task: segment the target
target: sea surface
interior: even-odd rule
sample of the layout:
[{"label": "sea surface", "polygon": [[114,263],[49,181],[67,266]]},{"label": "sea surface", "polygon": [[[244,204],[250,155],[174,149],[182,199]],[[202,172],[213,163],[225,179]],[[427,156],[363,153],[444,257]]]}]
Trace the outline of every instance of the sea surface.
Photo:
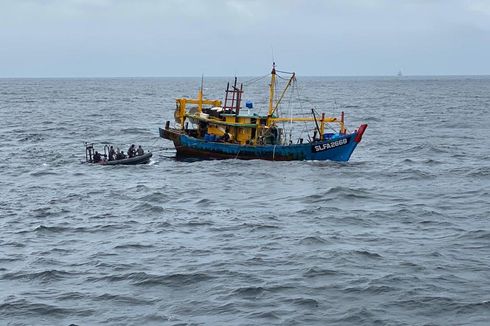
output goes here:
[{"label": "sea surface", "polygon": [[[301,107],[336,116],[345,110],[347,125],[352,131],[364,122],[370,125],[349,162],[280,162],[231,160],[186,162],[176,160],[172,144],[158,137],[158,128],[173,117],[176,97],[196,95],[202,78],[31,79],[0,79],[0,325],[490,325],[490,77],[428,77],[344,78],[298,77],[300,105],[284,99],[285,111]],[[149,165],[104,167],[85,164],[84,142],[94,142],[100,151],[109,142],[125,150],[133,143],[155,153]],[[266,80],[246,84],[244,98],[254,100],[255,112],[263,112],[267,99]],[[227,78],[204,78],[205,97],[223,99]]]}]

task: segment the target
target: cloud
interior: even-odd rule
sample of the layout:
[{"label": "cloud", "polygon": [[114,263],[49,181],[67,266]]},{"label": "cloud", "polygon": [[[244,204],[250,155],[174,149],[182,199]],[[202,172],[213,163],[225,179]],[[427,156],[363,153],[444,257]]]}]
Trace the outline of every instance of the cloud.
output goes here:
[{"label": "cloud", "polygon": [[490,73],[489,61],[478,58],[489,55],[490,5],[487,1],[446,0],[423,0],[402,1],[380,0],[334,0],[330,1],[274,0],[265,1],[253,0],[139,0],[3,0],[0,4],[0,42],[4,45],[0,55],[0,75],[39,75],[54,76],[77,75],[89,76],[174,75],[198,75],[202,73],[219,75],[240,74],[260,74],[270,64],[272,48],[277,60],[305,74],[375,74],[392,74],[402,67],[406,73],[433,74]]}]

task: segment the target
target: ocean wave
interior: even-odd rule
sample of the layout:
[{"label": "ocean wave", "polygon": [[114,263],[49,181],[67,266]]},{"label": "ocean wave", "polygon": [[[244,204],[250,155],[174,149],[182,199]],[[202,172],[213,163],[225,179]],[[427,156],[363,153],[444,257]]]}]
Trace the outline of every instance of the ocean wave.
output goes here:
[{"label": "ocean wave", "polygon": [[36,316],[44,318],[51,317],[81,316],[86,316],[93,315],[95,311],[91,309],[71,308],[64,308],[53,304],[37,303],[24,299],[18,299],[14,300],[9,300],[1,304],[0,305],[0,310],[3,316],[13,316],[18,317],[23,316],[24,318],[30,316]]},{"label": "ocean wave", "polygon": [[344,310],[333,319],[333,323],[337,324],[339,323],[347,325],[368,325],[371,318],[373,317],[373,313],[371,312],[362,305],[359,305],[352,308],[348,308]]},{"label": "ocean wave", "polygon": [[145,128],[124,128],[119,132],[126,134],[138,135],[145,134],[151,134],[153,133],[149,133],[147,129]]},{"label": "ocean wave", "polygon": [[154,203],[166,203],[172,196],[171,197],[168,193],[164,193],[160,191],[156,191],[149,194],[148,194],[138,198],[138,200]]},{"label": "ocean wave", "polygon": [[211,280],[213,277],[205,273],[176,273],[164,275],[160,275],[148,274],[144,272],[137,272],[133,273],[129,273],[120,275],[111,275],[98,278],[90,278],[91,281],[99,281],[104,280],[112,282],[129,281],[131,284],[139,286],[154,286],[161,285],[178,287],[197,283],[205,281]]},{"label": "ocean wave", "polygon": [[212,221],[199,219],[192,219],[179,224],[182,225],[195,227],[198,226],[210,226],[215,224]]},{"label": "ocean wave", "polygon": [[464,233],[459,236],[458,239],[463,240],[490,240],[490,231],[488,230],[472,230]]},{"label": "ocean wave", "polygon": [[144,212],[149,213],[161,213],[165,212],[165,211],[164,207],[160,206],[153,205],[149,203],[145,202],[143,203],[141,203],[135,206],[131,209],[131,212],[138,213]]},{"label": "ocean wave", "polygon": [[242,226],[249,229],[253,232],[256,231],[267,230],[276,229],[280,229],[280,227],[276,225],[267,224],[263,223],[243,223]]},{"label": "ocean wave", "polygon": [[296,305],[309,308],[318,308],[320,304],[320,302],[314,299],[310,298],[306,298],[300,297],[301,298],[297,298],[287,299],[286,301],[294,305]]},{"label": "ocean wave", "polygon": [[113,248],[116,249],[140,249],[153,248],[156,246],[149,244],[131,243],[128,244],[118,245]]},{"label": "ocean wave", "polygon": [[319,236],[307,236],[309,237],[305,237],[300,240],[299,243],[303,245],[322,245],[330,243],[329,241]]},{"label": "ocean wave", "polygon": [[130,278],[135,285],[162,285],[175,286],[179,287],[184,285],[188,285],[206,281],[211,280],[213,277],[205,273],[177,273],[165,275],[150,275],[143,273],[147,275],[138,275],[134,277]]},{"label": "ocean wave", "polygon": [[303,276],[310,278],[315,277],[328,276],[332,276],[340,274],[338,273],[340,272],[330,269],[325,269],[317,267],[312,267],[305,272],[304,271]]},{"label": "ocean wave", "polygon": [[[321,211],[322,206],[314,206],[316,207],[312,207],[304,208],[300,209],[295,212],[295,215],[299,215],[310,216],[317,214],[320,209]],[[330,206],[327,210],[331,213],[338,213],[343,212],[343,209],[334,206]]]},{"label": "ocean wave", "polygon": [[476,302],[460,302],[457,307],[456,310],[459,314],[480,313],[481,321],[486,322],[488,322],[489,317],[484,317],[485,313],[487,316],[490,309],[490,303],[489,299],[484,301]]},{"label": "ocean wave", "polygon": [[425,171],[421,169],[411,168],[407,169],[400,170],[392,174],[392,175],[401,181],[418,180],[436,179],[437,175],[430,171]]},{"label": "ocean wave", "polygon": [[467,171],[463,171],[467,177],[484,178],[490,177],[490,167],[488,166],[482,166],[484,167],[479,167],[475,169],[464,169]]},{"label": "ocean wave", "polygon": [[401,165],[403,166],[406,165],[422,165],[435,166],[443,164],[445,162],[442,162],[442,161],[430,158],[416,158],[418,159],[410,158],[405,158],[401,161]]},{"label": "ocean wave", "polygon": [[0,244],[2,246],[10,246],[18,248],[22,248],[26,247],[26,244],[21,242],[13,241],[7,241],[9,242],[1,243]]},{"label": "ocean wave", "polygon": [[319,203],[323,202],[327,199],[341,198],[344,199],[362,199],[369,198],[372,196],[371,192],[366,189],[360,188],[352,188],[341,186],[336,186],[330,188],[326,190],[323,190],[318,193],[302,197],[302,201],[306,203]]},{"label": "ocean wave", "polygon": [[248,316],[249,318],[266,319],[281,320],[281,314],[280,312],[268,311],[261,311],[257,312],[253,312],[248,314]]},{"label": "ocean wave", "polygon": [[461,307],[457,300],[446,296],[418,296],[410,299],[405,299],[397,300],[392,304],[401,305],[410,309],[417,310],[428,310],[434,313],[451,312]]},{"label": "ocean wave", "polygon": [[257,286],[250,286],[246,287],[241,287],[234,290],[233,289],[233,294],[238,295],[244,297],[256,297],[262,294],[265,290],[263,287]]},{"label": "ocean wave", "polygon": [[41,134],[29,134],[25,136],[22,136],[24,137],[18,139],[19,142],[23,142],[38,143],[42,142],[45,140],[45,136]]},{"label": "ocean wave", "polygon": [[379,122],[384,121],[380,118],[375,116],[368,116],[370,117],[366,117],[362,120],[365,122]]},{"label": "ocean wave", "polygon": [[[23,259],[21,257],[17,258],[9,257],[0,257],[0,263],[9,263],[21,260]],[[2,271],[6,271],[7,270],[6,268],[2,268]]]},{"label": "ocean wave", "polygon": [[[33,231],[35,232],[42,233],[59,233],[68,231],[72,231],[73,229],[69,227],[53,226],[38,225]],[[77,229],[81,230],[85,229],[82,227],[77,228]]]},{"label": "ocean wave", "polygon": [[59,172],[51,170],[42,170],[38,171],[34,171],[29,174],[34,177],[48,176],[55,175],[59,175]]},{"label": "ocean wave", "polygon": [[392,286],[382,285],[370,285],[366,287],[359,286],[349,287],[348,287],[342,290],[345,292],[350,293],[356,293],[366,295],[374,295],[393,292],[398,292],[401,290],[400,289]]},{"label": "ocean wave", "polygon": [[85,293],[73,291],[69,291],[71,292],[64,292],[57,295],[56,298],[60,300],[78,300],[87,299],[92,297],[89,293]]},{"label": "ocean wave", "polygon": [[351,252],[353,253],[353,254],[361,256],[368,258],[374,259],[378,259],[383,258],[380,254],[370,251],[366,250],[355,250]]},{"label": "ocean wave", "polygon": [[444,154],[451,153],[452,148],[445,145],[437,146],[430,143],[424,143],[422,144],[418,144],[406,147],[403,147],[402,152],[411,153],[412,157],[416,153],[425,153],[434,155],[435,154]]},{"label": "ocean wave", "polygon": [[120,304],[139,305],[151,305],[158,301],[157,299],[150,300],[146,299],[143,299],[132,296],[127,296],[116,294],[104,293],[104,294],[96,296],[91,296],[92,300],[105,302],[109,301]]},{"label": "ocean wave", "polygon": [[34,273],[28,272],[14,272],[6,273],[1,276],[2,279],[11,280],[27,280],[31,281],[36,280],[43,282],[52,282],[59,281],[66,278],[76,275],[76,273],[58,270],[45,270],[47,271],[32,272]]},{"label": "ocean wave", "polygon": [[199,198],[201,199],[196,199],[195,204],[198,205],[209,205],[213,204],[213,201],[207,198]]},{"label": "ocean wave", "polygon": [[[113,232],[117,230],[123,230],[128,229],[128,227],[126,223],[130,222],[129,221],[125,221],[125,223],[115,223],[103,224],[95,225],[89,228],[85,228],[84,231],[93,232],[102,232],[106,233],[109,232],[109,233]],[[77,231],[79,231],[78,228]]]}]

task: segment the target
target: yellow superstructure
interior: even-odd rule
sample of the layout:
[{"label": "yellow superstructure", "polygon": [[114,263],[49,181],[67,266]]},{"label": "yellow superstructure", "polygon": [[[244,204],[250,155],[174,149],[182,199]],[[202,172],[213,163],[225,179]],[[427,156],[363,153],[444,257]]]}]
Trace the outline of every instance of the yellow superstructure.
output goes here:
[{"label": "yellow superstructure", "polygon": [[[238,114],[239,104],[237,104],[238,109],[234,111],[225,112],[222,107],[222,101],[216,100],[204,99],[202,87],[199,89],[197,99],[185,98],[176,99],[175,119],[180,125],[183,130],[186,128],[186,120],[188,119],[193,123],[197,124],[197,130],[198,137],[204,137],[205,134],[220,137],[227,131],[232,135],[233,141],[240,144],[257,145],[263,143],[263,138],[276,128],[278,122],[314,122],[320,140],[324,139],[325,128],[325,124],[330,123],[335,123],[339,124],[341,134],[346,132],[343,113],[340,119],[335,117],[326,117],[324,113],[318,119],[312,111],[312,117],[277,117],[275,115],[280,104],[289,87],[295,82],[296,78],[293,72],[284,89],[281,93],[277,101],[274,102],[276,78],[276,71],[274,63],[271,73],[271,78],[269,86],[269,92],[268,111],[267,116],[249,115]],[[193,109],[189,109],[189,105],[193,105]]]}]

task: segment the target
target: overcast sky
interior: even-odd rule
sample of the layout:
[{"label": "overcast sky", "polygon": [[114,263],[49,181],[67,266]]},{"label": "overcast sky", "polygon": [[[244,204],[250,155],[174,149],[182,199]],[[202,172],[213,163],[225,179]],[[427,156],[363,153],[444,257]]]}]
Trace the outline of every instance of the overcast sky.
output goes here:
[{"label": "overcast sky", "polygon": [[0,0],[0,77],[200,76],[263,75],[269,71],[273,55],[276,62],[282,69],[295,71],[301,75],[395,75],[400,69],[406,75],[443,75],[490,74],[490,0],[240,0]]}]

